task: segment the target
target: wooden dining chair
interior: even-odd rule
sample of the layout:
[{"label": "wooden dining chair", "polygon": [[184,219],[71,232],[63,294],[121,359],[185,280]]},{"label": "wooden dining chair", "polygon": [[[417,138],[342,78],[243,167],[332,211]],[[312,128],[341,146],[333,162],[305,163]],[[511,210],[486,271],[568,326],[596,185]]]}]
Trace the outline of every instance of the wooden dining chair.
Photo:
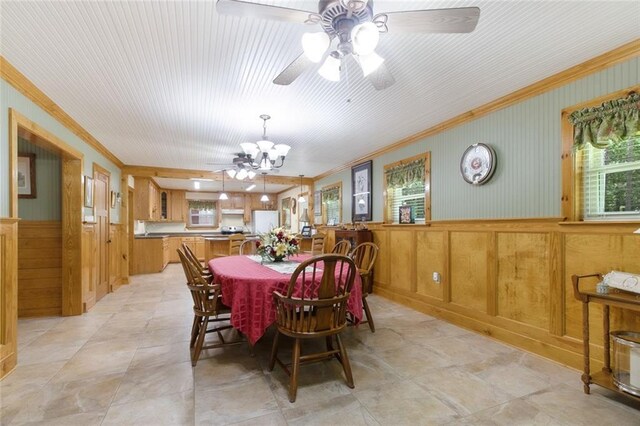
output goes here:
[{"label": "wooden dining chair", "polygon": [[233,234],[228,237],[229,239],[229,250],[228,255],[230,256],[235,255],[239,255],[240,253],[240,248],[242,244],[246,239],[246,237],[242,234]]},{"label": "wooden dining chair", "polygon": [[256,241],[254,240],[246,240],[241,243],[239,251],[240,256],[241,255],[247,255],[256,254],[257,252]]},{"label": "wooden dining chair", "polygon": [[350,251],[351,251],[351,243],[346,240],[342,240],[337,243],[334,246],[331,251],[331,253],[345,255],[343,256],[348,256]]},{"label": "wooden dining chair", "polygon": [[[202,350],[217,348],[228,345],[242,344],[242,339],[226,341],[221,331],[233,328],[229,323],[209,328],[210,323],[214,324],[219,322],[228,321],[230,312],[229,308],[222,303],[221,294],[221,289],[219,284],[210,283],[202,277],[198,269],[192,264],[183,251],[177,250],[187,279],[187,284],[192,296],[194,317],[191,334],[190,345],[192,366],[196,366]],[[216,332],[219,339],[215,342],[205,343],[206,334]]]},{"label": "wooden dining chair", "polygon": [[191,249],[186,243],[182,243],[183,252],[186,257],[191,263],[193,265],[199,270],[200,270],[200,274],[204,277],[210,282],[213,280],[213,276],[209,270],[207,266],[203,266],[201,262],[200,262],[195,254]]},{"label": "wooden dining chair", "polygon": [[351,254],[360,275],[362,284],[362,298],[363,306],[367,319],[361,323],[368,323],[372,332],[375,332],[375,326],[368,303],[366,298],[372,290],[373,285],[372,274],[372,270],[379,250],[378,246],[370,242],[365,242],[356,246]]},{"label": "wooden dining chair", "polygon": [[316,233],[316,234],[312,236],[312,238],[310,254],[314,256],[319,255],[324,253],[324,247],[326,236],[324,233]]},{"label": "wooden dining chair", "polygon": [[[346,349],[341,340],[339,335],[346,327],[347,302],[352,288],[357,270],[353,260],[345,256],[333,254],[327,254],[311,258],[301,263],[292,274],[286,293],[274,292],[274,297],[276,304],[276,317],[277,331],[273,343],[269,366],[270,372],[277,362],[290,377],[288,394],[290,402],[294,402],[297,394],[299,368],[302,363],[318,361],[335,358],[340,362],[343,368],[348,386],[353,389],[354,383]],[[292,361],[290,365],[286,365],[277,357],[280,334],[294,338]],[[326,351],[301,356],[301,341],[315,338],[324,338],[326,342]],[[337,350],[333,345],[334,338],[337,345]]]}]

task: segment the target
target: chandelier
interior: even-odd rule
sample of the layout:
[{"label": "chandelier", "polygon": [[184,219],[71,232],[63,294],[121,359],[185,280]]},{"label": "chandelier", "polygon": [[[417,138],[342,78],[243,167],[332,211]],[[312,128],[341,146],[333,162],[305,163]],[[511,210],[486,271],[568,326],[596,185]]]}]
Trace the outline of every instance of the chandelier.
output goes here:
[{"label": "chandelier", "polygon": [[286,157],[291,147],[285,144],[275,144],[268,139],[266,132],[266,123],[271,117],[265,114],[259,116],[263,121],[263,132],[262,139],[255,143],[249,142],[241,143],[240,145],[245,156],[245,160],[244,165],[254,170],[266,171],[282,167]]}]

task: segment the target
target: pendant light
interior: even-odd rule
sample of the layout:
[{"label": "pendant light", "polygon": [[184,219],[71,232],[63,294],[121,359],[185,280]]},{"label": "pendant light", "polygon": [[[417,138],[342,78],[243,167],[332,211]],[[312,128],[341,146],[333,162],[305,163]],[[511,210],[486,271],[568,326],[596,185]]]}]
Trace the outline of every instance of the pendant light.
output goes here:
[{"label": "pendant light", "polygon": [[219,200],[228,200],[228,196],[225,192],[224,187],[224,181],[225,175],[224,171],[221,172],[222,176],[222,191],[219,196]]},{"label": "pendant light", "polygon": [[260,200],[262,202],[269,202],[269,198],[267,194],[266,193],[266,173],[262,173],[263,177],[263,194]]},{"label": "pendant light", "polygon": [[301,203],[305,203],[306,201],[302,193],[302,179],[304,175],[299,175],[300,177],[300,192],[298,200],[299,205]]}]

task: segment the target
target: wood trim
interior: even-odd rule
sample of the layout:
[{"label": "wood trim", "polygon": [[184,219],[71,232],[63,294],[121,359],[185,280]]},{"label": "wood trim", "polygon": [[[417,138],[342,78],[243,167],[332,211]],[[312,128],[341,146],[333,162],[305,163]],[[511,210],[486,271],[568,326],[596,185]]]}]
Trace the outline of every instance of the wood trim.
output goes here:
[{"label": "wood trim", "polygon": [[[421,159],[424,159],[425,163],[425,198],[424,202],[425,216],[425,221],[431,221],[431,187],[430,183],[431,175],[430,171],[431,163],[430,152],[427,152],[415,155],[383,166],[383,172],[382,176],[383,182],[383,223],[385,224],[403,226],[407,226],[406,224],[401,225],[399,224],[393,224],[389,223],[388,212],[388,201],[387,190],[386,171],[391,168],[392,168]],[[416,226],[414,223],[408,226]],[[425,226],[420,224],[417,226]]]},{"label": "wood trim", "polygon": [[9,174],[9,214],[13,217],[18,217],[18,205],[17,182],[17,173],[18,151],[17,147],[18,143],[18,122],[19,118],[17,112],[11,108],[9,110]]},{"label": "wood trim", "polygon": [[82,161],[72,158],[62,158],[62,164],[62,230],[63,234],[62,241],[63,245],[62,264],[62,316],[79,315],[83,313],[82,298],[82,219],[83,203],[81,178],[83,171]]},{"label": "wood trim", "polygon": [[393,143],[364,156],[332,169],[313,178],[318,180],[350,168],[365,161],[371,160],[390,152],[471,121],[552,90],[640,55],[640,39],[637,39],[575,66],[555,74],[495,100],[459,115],[422,131]]},{"label": "wood trim", "polygon": [[497,232],[493,231],[488,233],[488,240],[487,245],[488,249],[486,258],[487,264],[487,297],[486,312],[488,315],[495,316],[499,314],[498,309],[498,249]]},{"label": "wood trim", "polygon": [[567,118],[574,112],[581,109],[598,106],[607,101],[627,96],[633,92],[640,92],[640,85],[634,85],[634,86],[592,99],[563,109],[561,113],[561,124],[562,146],[561,160],[562,176],[562,195],[561,202],[562,214],[570,221],[582,221],[584,216],[583,207],[583,192],[581,183],[582,181],[583,169],[581,160],[582,152],[573,150],[573,127]]},{"label": "wood trim", "polygon": [[558,232],[551,232],[549,240],[550,265],[549,266],[549,281],[550,285],[549,292],[550,297],[549,310],[549,332],[553,335],[562,337],[565,333],[565,327],[564,314],[565,310],[563,278],[564,276],[564,238],[562,234]]},{"label": "wood trim", "polygon": [[[132,165],[126,165],[122,167],[122,174],[129,174],[135,177],[144,177],[151,178],[155,177],[168,178],[189,179],[193,178],[210,179],[216,181],[222,181],[221,173],[203,170],[168,168],[144,166]],[[282,176],[266,175],[266,183],[273,184],[297,186],[300,184],[300,176]],[[308,185],[314,182],[313,178],[304,177],[302,183]],[[256,184],[263,179],[261,175],[256,175],[253,181]]]},{"label": "wood trim", "polygon": [[123,168],[123,163],[103,145],[42,91],[33,83],[2,56],[0,56],[0,75],[4,80],[50,115],[94,149],[118,167]]},{"label": "wood trim", "polygon": [[18,218],[0,218],[0,337],[0,379],[4,377],[14,369],[17,363],[17,239]]}]

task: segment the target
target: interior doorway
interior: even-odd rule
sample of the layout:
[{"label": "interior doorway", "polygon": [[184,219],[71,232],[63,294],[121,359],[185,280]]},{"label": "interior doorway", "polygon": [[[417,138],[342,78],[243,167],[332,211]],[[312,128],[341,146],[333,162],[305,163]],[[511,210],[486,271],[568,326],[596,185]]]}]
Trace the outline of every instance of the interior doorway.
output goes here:
[{"label": "interior doorway", "polygon": [[110,279],[109,263],[110,225],[109,208],[110,204],[110,195],[109,191],[110,185],[110,173],[101,167],[94,163],[94,206],[96,226],[97,277],[96,292],[96,301],[98,301],[110,291],[109,283]]}]

